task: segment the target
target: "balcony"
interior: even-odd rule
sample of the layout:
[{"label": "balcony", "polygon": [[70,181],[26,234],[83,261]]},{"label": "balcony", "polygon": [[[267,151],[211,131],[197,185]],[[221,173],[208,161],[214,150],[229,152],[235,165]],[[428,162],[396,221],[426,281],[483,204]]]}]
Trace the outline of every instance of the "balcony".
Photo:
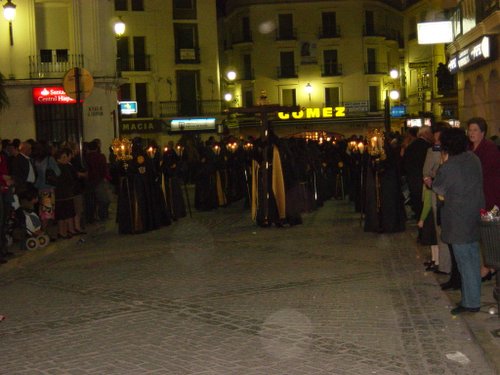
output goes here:
[{"label": "balcony", "polygon": [[176,64],[196,64],[200,63],[200,50],[197,46],[192,48],[179,48],[175,50],[175,60]]},{"label": "balcony", "polygon": [[388,68],[387,64],[367,63],[365,63],[365,74],[388,74]]},{"label": "balcony", "polygon": [[232,40],[232,45],[234,45],[246,43],[251,43],[253,42],[252,33],[249,31],[246,32],[242,34],[233,34],[231,38]]},{"label": "balcony", "polygon": [[334,76],[341,76],[342,74],[342,64],[334,63],[328,63],[326,64],[321,66],[321,73],[323,77]]},{"label": "balcony", "polygon": [[[211,115],[213,116],[221,114],[224,107],[224,102],[220,100],[202,100],[196,102],[193,108],[198,108],[191,113],[188,115],[195,116]],[[180,116],[182,105],[181,101],[163,101],[159,103],[160,105],[160,117],[173,117]]]},{"label": "balcony", "polygon": [[283,66],[277,67],[277,77],[280,78],[297,78],[298,76],[298,67],[295,65],[291,65],[289,66]]},{"label": "balcony", "polygon": [[70,69],[76,66],[79,67],[84,67],[84,58],[82,54],[68,54],[63,57],[59,57],[54,59],[48,59],[44,56],[36,55],[29,56],[29,70],[30,78],[60,78]]},{"label": "balcony", "polygon": [[129,55],[127,56],[117,56],[117,72],[134,71],[150,71],[150,55]]},{"label": "balcony", "polygon": [[296,40],[297,40],[297,31],[294,27],[293,29],[285,30],[281,30],[277,29],[275,38],[277,41]]},{"label": "balcony", "polygon": [[365,24],[363,27],[363,36],[368,37],[384,37],[386,36],[385,31],[383,28],[376,28],[372,26],[368,27]]},{"label": "balcony", "polygon": [[322,28],[319,29],[318,38],[320,39],[335,38],[339,38],[340,36],[340,28],[341,27],[337,26],[336,27]]}]

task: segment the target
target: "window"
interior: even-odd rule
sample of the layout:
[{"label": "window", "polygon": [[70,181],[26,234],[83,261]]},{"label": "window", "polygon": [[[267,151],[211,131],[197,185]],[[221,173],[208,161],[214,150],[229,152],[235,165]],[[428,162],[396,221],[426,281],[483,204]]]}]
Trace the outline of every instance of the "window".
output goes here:
[{"label": "window", "polygon": [[293,50],[288,52],[280,52],[280,72],[279,77],[281,78],[296,77],[295,66],[294,58],[294,54]]},{"label": "window", "polygon": [[147,84],[145,83],[136,83],[135,86],[137,106],[137,117],[147,117],[151,116],[148,103],[147,90]]},{"label": "window", "polygon": [[68,50],[66,49],[56,49],[56,61],[59,62],[68,62]]},{"label": "window", "polygon": [[179,103],[178,115],[183,116],[193,116],[201,114],[201,110],[199,98],[200,88],[200,73],[196,70],[180,70],[176,72],[177,92],[177,100]]},{"label": "window", "polygon": [[126,11],[128,10],[127,3],[128,0],[115,0],[115,11]]},{"label": "window", "polygon": [[331,76],[339,74],[338,58],[337,54],[337,50],[324,50],[323,53],[324,66],[323,73],[324,76]]},{"label": "window", "polygon": [[376,49],[372,48],[368,48],[367,51],[367,68],[366,72],[370,74],[372,74],[377,73],[376,62]]},{"label": "window", "polygon": [[285,106],[296,106],[296,89],[282,89],[282,105]]},{"label": "window", "polygon": [[196,24],[174,23],[174,36],[175,40],[176,60],[177,63],[199,63],[198,39],[197,26]]},{"label": "window", "polygon": [[145,52],[145,37],[139,36],[133,36],[133,46],[134,54],[133,58],[134,64],[134,71],[149,71],[149,64],[148,57]]},{"label": "window", "polygon": [[173,0],[173,19],[197,19],[197,13],[196,0]]},{"label": "window", "polygon": [[52,63],[52,50],[48,49],[41,49],[40,52],[40,62],[45,63]]},{"label": "window", "polygon": [[374,16],[374,12],[372,11],[365,11],[365,35],[374,35],[375,33]]},{"label": "window", "polygon": [[130,101],[131,99],[131,85],[128,83],[120,85],[119,92],[119,100],[122,101]]},{"label": "window", "polygon": [[128,71],[130,70],[129,53],[129,38],[127,37],[121,37],[121,38],[117,40],[117,71],[121,72],[122,71]]},{"label": "window", "polygon": [[340,88],[338,87],[326,87],[325,90],[325,107],[336,107],[340,106]]},{"label": "window", "polygon": [[132,11],[144,11],[144,1],[142,0],[131,0],[131,7]]},{"label": "window", "polygon": [[250,22],[249,17],[243,17],[241,21],[242,31],[242,33],[243,41],[249,42],[247,41],[252,41],[252,39],[250,27]]},{"label": "window", "polygon": [[292,14],[280,14],[278,18],[279,27],[278,30],[278,39],[285,40],[295,39],[294,33],[293,26],[293,18]]},{"label": "window", "polygon": [[379,111],[379,96],[380,88],[377,86],[369,86],[369,111],[371,112],[375,112]]},{"label": "window", "polygon": [[244,107],[251,107],[254,105],[253,92],[252,90],[245,90],[244,93],[243,97],[244,103],[243,102]]},{"label": "window", "polygon": [[243,79],[248,80],[254,79],[253,78],[252,65],[251,56],[250,54],[244,54],[243,57]]},{"label": "window", "polygon": [[336,13],[334,12],[326,12],[322,13],[322,31],[321,35],[324,37],[330,37],[337,36],[337,30]]}]

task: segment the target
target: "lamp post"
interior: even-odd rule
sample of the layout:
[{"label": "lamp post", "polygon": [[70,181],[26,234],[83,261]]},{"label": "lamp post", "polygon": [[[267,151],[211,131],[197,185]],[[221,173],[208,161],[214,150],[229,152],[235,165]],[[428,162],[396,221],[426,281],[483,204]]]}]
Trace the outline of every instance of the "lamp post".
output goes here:
[{"label": "lamp post", "polygon": [[[393,81],[386,84],[384,104],[384,130],[388,133],[391,129],[391,121],[390,104],[390,100],[398,100],[400,96],[399,91],[393,88],[390,90],[387,89],[388,86],[393,86]],[[399,77],[399,73],[397,69],[392,69],[389,73],[390,78],[393,80],[397,79]]]},{"label": "lamp post", "polygon": [[[121,110],[121,106],[117,100],[117,106],[114,112],[114,133],[115,137],[119,137],[120,133],[120,128],[122,119]],[[118,20],[115,22],[113,27],[114,31],[115,37],[117,41],[124,35],[126,28],[125,24],[121,17],[118,17]],[[122,66],[120,62],[120,57],[118,54],[118,42],[116,44],[117,49],[116,52],[116,64],[115,68],[116,72],[116,78],[121,77],[121,71]],[[118,80],[116,84],[117,91],[119,91],[119,85]]]},{"label": "lamp post", "polygon": [[3,11],[4,17],[9,23],[9,30],[10,46],[14,45],[13,37],[13,33],[12,22],[14,20],[16,13],[16,5],[11,2],[11,0],[7,0],[7,2],[3,7]]}]

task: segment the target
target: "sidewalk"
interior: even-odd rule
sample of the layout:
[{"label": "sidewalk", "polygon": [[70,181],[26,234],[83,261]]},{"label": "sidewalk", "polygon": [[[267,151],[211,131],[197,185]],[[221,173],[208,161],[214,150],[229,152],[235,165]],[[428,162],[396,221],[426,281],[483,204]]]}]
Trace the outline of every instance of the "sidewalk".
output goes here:
[{"label": "sidewalk", "polygon": [[[474,314],[464,314],[449,319],[458,320],[463,319],[475,340],[484,353],[489,362],[495,367],[496,373],[500,374],[500,319],[498,315],[489,315],[489,308],[497,306],[493,294],[494,280],[482,284],[482,303],[481,312]],[[119,237],[114,218],[115,214],[112,209],[110,217],[106,222],[93,224],[86,227],[87,235],[66,240],[59,240],[50,244],[46,248],[33,251],[16,250],[17,244],[12,251],[16,253],[15,257],[10,259],[9,262],[0,266],[0,279],[4,278],[7,274],[21,272],[45,258],[49,258],[57,253],[67,253],[67,258],[74,257],[71,251],[79,246],[78,242],[80,238],[91,240],[96,237],[101,237],[105,234],[110,238]],[[195,220],[183,219],[176,228],[171,228],[170,233],[192,226],[198,220],[214,222],[214,228],[227,220],[225,216],[227,212],[223,209],[207,213],[193,212]],[[404,236],[406,244],[413,244],[418,260],[417,264],[422,264],[428,251],[426,247],[419,246],[414,239],[415,235],[415,227],[409,226]],[[255,232],[261,233],[266,236],[282,236],[286,233],[276,228],[263,229],[256,227]],[[446,281],[447,275],[438,275],[431,272],[425,272],[423,265],[421,270],[425,277],[436,279],[438,283]],[[460,291],[452,291],[446,293],[452,307],[460,298]],[[325,220],[326,211],[311,220],[312,227],[316,226],[318,231],[321,227],[319,220]],[[76,255],[83,258],[84,254],[80,251]],[[359,220],[351,217],[340,220]],[[131,242],[136,241],[136,236],[130,237]],[[309,254],[297,253],[304,257]],[[265,254],[274,254],[266,250]],[[367,233],[366,240],[371,237]],[[337,201],[332,205],[339,205]],[[416,272],[421,271],[416,268]],[[436,284],[433,279],[432,284]],[[303,276],[307,278],[308,274]]]}]

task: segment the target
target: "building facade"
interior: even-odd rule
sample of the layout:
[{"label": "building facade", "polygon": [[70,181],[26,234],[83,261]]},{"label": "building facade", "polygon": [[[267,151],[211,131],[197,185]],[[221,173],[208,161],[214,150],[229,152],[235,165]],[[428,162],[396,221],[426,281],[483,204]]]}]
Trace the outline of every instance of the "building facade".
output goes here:
[{"label": "building facade", "polygon": [[[116,106],[116,88],[114,38],[112,26],[113,8],[109,1],[86,0],[68,0],[54,1],[32,0],[16,0],[16,17],[9,23],[4,17],[0,18],[0,71],[6,77],[5,88],[11,106],[0,114],[0,138],[34,138],[44,139],[52,141],[79,140],[83,128],[83,139],[100,138],[108,142],[114,135],[114,125],[112,113]],[[68,97],[63,88],[63,78],[74,66],[84,69],[92,75],[86,78],[85,84],[88,89],[81,105],[77,105],[75,98]]]},{"label": "building facade", "polygon": [[123,116],[121,124],[121,133],[132,136],[139,135],[153,139],[162,144],[191,128],[201,129],[208,132],[216,133],[216,125],[222,121],[223,102],[221,100],[217,25],[217,18],[215,1],[186,0],[115,0],[114,5],[114,14],[126,23],[126,31],[116,42],[118,74],[123,80],[119,90],[119,100],[137,102],[137,113]]},{"label": "building facade", "polygon": [[500,63],[498,59],[498,48],[500,41],[500,0],[485,1],[463,0],[450,13],[450,19],[453,23],[454,41],[445,48],[448,60],[448,68],[456,77],[458,88],[458,96],[457,100],[461,121],[463,122],[472,117],[479,116],[485,118],[489,127],[487,136],[500,136]]},{"label": "building facade", "polygon": [[[217,43],[217,21],[215,1],[179,0],[16,0],[16,18],[12,21],[9,36],[9,22],[2,16],[0,20],[0,70],[6,79],[5,87],[10,106],[0,114],[0,138],[35,138],[53,141],[102,139],[103,145],[109,145],[113,138],[120,135],[129,137],[142,136],[162,143],[179,136],[171,127],[171,120],[176,119],[181,124],[177,129],[182,130],[187,119],[200,123],[200,118],[210,117],[206,129],[215,133],[215,125],[221,121],[220,79]],[[66,95],[64,88],[64,76],[77,66],[79,73],[89,75],[93,86],[82,98],[81,104]],[[125,32],[117,39],[113,25],[121,19],[125,24]],[[118,101],[133,102],[135,111],[122,113]]]},{"label": "building facade", "polygon": [[[233,69],[238,73],[237,84],[226,88],[233,93],[233,106],[251,107],[265,102],[287,106],[298,105],[303,111],[279,117],[274,121],[275,129],[282,135],[288,135],[306,130],[318,130],[343,134],[364,133],[369,128],[384,126],[384,111],[386,92],[394,88],[404,92],[403,80],[390,78],[389,71],[404,72],[404,21],[401,4],[397,2],[373,1],[297,1],[228,0],[223,25],[223,69]],[[394,119],[393,125],[397,130],[401,125],[402,121]],[[240,131],[245,133],[245,122],[240,120]]]}]

